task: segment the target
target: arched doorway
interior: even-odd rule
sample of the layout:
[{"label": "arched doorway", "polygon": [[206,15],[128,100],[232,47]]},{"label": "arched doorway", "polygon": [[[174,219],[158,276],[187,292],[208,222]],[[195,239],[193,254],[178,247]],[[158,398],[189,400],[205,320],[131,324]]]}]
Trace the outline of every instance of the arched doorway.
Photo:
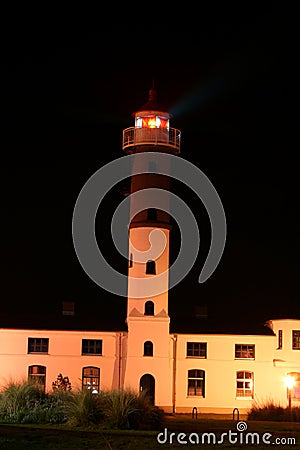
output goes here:
[{"label": "arched doorway", "polygon": [[150,374],[144,374],[140,379],[140,391],[146,391],[148,397],[152,405],[154,405],[155,399],[155,381],[154,377]]}]

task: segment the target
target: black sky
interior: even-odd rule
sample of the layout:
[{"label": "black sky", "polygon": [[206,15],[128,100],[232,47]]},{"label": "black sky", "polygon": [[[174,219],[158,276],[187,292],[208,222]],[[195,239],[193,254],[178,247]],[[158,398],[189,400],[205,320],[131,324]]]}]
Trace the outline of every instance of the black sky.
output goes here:
[{"label": "black sky", "polygon": [[[132,115],[147,99],[149,89],[154,78],[159,98],[173,114],[172,126],[182,131],[181,156],[197,165],[212,181],[223,203],[228,224],[227,242],[220,264],[210,279],[201,286],[197,281],[209,246],[209,223],[203,208],[186,186],[177,186],[178,192],[192,205],[204,237],[197,263],[187,278],[170,292],[170,310],[180,315],[182,310],[191,311],[194,304],[209,305],[209,311],[259,321],[278,316],[300,316],[298,285],[300,262],[298,179],[298,107],[299,101],[298,37],[294,18],[295,12],[265,5],[257,10],[229,8],[200,15],[192,23],[179,17],[175,27],[173,21],[157,23],[154,19],[145,24],[142,16],[121,26],[111,22],[103,28],[104,16],[98,27],[78,24],[71,21],[40,21],[8,23],[3,30],[1,65],[1,99],[3,118],[1,179],[2,183],[1,309],[11,315],[17,311],[21,315],[37,311],[51,312],[59,308],[62,301],[75,301],[80,309],[94,311],[104,304],[115,312],[118,304],[123,315],[125,300],[113,298],[90,280],[81,268],[73,248],[71,230],[72,214],[76,199],[85,182],[102,165],[122,156],[122,129],[133,125]],[[126,262],[118,257],[107,242],[111,215],[122,196],[118,186],[104,206],[98,221],[105,244],[102,249],[120,270],[126,270]]]}]

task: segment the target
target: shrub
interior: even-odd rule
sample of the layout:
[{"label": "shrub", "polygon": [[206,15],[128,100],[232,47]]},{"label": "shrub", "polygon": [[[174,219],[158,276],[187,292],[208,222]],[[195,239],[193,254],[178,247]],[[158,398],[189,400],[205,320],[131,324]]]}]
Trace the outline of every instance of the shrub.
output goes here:
[{"label": "shrub", "polygon": [[251,409],[248,413],[248,420],[255,420],[278,421],[300,421],[300,407],[291,407],[293,408],[284,407],[279,404],[275,403],[271,400],[262,403],[256,402],[254,403]]},{"label": "shrub", "polygon": [[20,423],[26,415],[30,413],[45,396],[45,395],[40,386],[36,383],[32,381],[23,381],[15,382],[17,381],[11,381],[6,385],[1,393],[0,400],[0,418],[5,421],[13,423]]},{"label": "shrub", "polygon": [[120,389],[118,390],[108,391],[102,394],[103,396],[102,401],[105,420],[105,425],[110,428],[125,429],[142,429],[146,430],[160,429],[162,424],[164,415],[163,411],[158,408],[151,405],[147,396],[143,392],[138,393],[130,389]]},{"label": "shrub", "polygon": [[101,420],[103,418],[103,414],[101,402],[101,394],[93,394],[89,389],[83,389],[82,391],[70,392],[68,394],[65,398],[63,409],[65,415],[68,423],[74,426],[87,426],[91,424],[98,424]]}]

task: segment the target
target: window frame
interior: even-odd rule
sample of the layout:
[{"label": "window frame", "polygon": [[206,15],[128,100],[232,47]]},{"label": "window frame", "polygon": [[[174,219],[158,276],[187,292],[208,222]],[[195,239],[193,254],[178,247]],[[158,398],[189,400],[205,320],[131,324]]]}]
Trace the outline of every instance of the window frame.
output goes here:
[{"label": "window frame", "polygon": [[[187,397],[194,397],[205,398],[205,370],[196,368],[198,369],[188,369],[187,378]],[[200,389],[201,390],[201,394],[197,394],[198,389],[200,393]],[[193,391],[194,389],[194,393],[190,393]]]},{"label": "window frame", "polygon": [[[100,368],[96,366],[86,366],[82,367],[82,390],[86,388],[86,389],[90,390],[93,389],[91,393],[99,393],[100,391]],[[91,373],[85,374],[85,371],[89,370],[92,369],[92,371],[90,372],[96,371],[96,375],[95,373]],[[90,381],[84,381],[88,379]],[[97,382],[93,381],[91,380],[96,380]],[[95,388],[97,392],[94,392]]]},{"label": "window frame", "polygon": [[[242,359],[251,360],[255,360],[255,344],[235,344],[235,349],[234,353],[235,359]],[[253,354],[250,356],[246,356],[247,352],[248,353],[250,352]],[[241,354],[239,357],[237,354],[239,351]],[[240,349],[236,348],[239,347],[240,347]]]},{"label": "window frame", "polygon": [[148,340],[144,342],[143,347],[143,356],[146,357],[153,357],[154,349],[153,342],[149,340]]},{"label": "window frame", "polygon": [[[249,370],[239,370],[237,371],[236,372],[236,385],[235,394],[237,399],[245,399],[254,398],[254,372]],[[242,387],[238,387],[238,383],[242,383],[243,385]],[[246,383],[250,383],[251,387],[246,387]],[[242,393],[240,392],[243,391],[243,395],[239,395],[238,392]],[[238,374],[243,374],[243,376],[238,377]],[[250,377],[247,377],[246,374],[250,374]],[[248,390],[248,394],[247,396],[247,392]]]},{"label": "window frame", "polygon": [[283,331],[284,330],[280,329],[278,331],[278,345],[277,350],[282,349],[283,347]]},{"label": "window frame", "polygon": [[146,274],[149,275],[156,275],[156,261],[154,260],[148,260],[146,263]]},{"label": "window frame", "polygon": [[292,330],[292,350],[300,350],[300,330]]},{"label": "window frame", "polygon": [[[186,358],[188,358],[207,359],[207,342],[201,342],[190,341],[186,342]],[[197,351],[196,346],[198,346],[198,350]],[[189,352],[194,354],[188,354]],[[197,353],[199,353],[200,354],[195,354]],[[190,350],[189,348],[190,345]]]},{"label": "window frame", "polygon": [[[28,337],[27,344],[27,353],[30,354],[48,354],[49,352],[49,338],[35,337]],[[41,347],[38,350],[37,347]],[[45,348],[43,351],[43,347]]]},{"label": "window frame", "polygon": [[154,316],[154,302],[150,300],[148,300],[145,302],[144,309],[144,315],[147,316]]},{"label": "window frame", "polygon": [[[103,340],[101,339],[82,339],[81,346],[81,355],[84,356],[102,356],[103,354]],[[93,342],[94,347],[94,351],[84,351],[84,346],[87,342],[88,347],[88,350],[90,350],[90,343]],[[100,352],[98,352],[96,347],[98,342],[100,343]]]},{"label": "window frame", "polygon": [[[40,386],[45,393],[46,387],[46,374],[47,370],[46,366],[37,364],[33,364],[33,365],[28,366],[28,380],[32,380]],[[33,368],[43,369],[42,371],[35,373],[31,373],[31,372]]]}]

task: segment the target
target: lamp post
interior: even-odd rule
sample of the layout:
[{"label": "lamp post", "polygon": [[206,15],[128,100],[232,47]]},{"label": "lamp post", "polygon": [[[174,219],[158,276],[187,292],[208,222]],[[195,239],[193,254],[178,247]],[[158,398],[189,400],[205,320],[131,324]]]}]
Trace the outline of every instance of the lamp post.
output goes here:
[{"label": "lamp post", "polygon": [[292,403],[292,390],[295,384],[295,378],[289,375],[285,378],[285,384],[287,388],[288,398],[288,408],[291,409]]}]

